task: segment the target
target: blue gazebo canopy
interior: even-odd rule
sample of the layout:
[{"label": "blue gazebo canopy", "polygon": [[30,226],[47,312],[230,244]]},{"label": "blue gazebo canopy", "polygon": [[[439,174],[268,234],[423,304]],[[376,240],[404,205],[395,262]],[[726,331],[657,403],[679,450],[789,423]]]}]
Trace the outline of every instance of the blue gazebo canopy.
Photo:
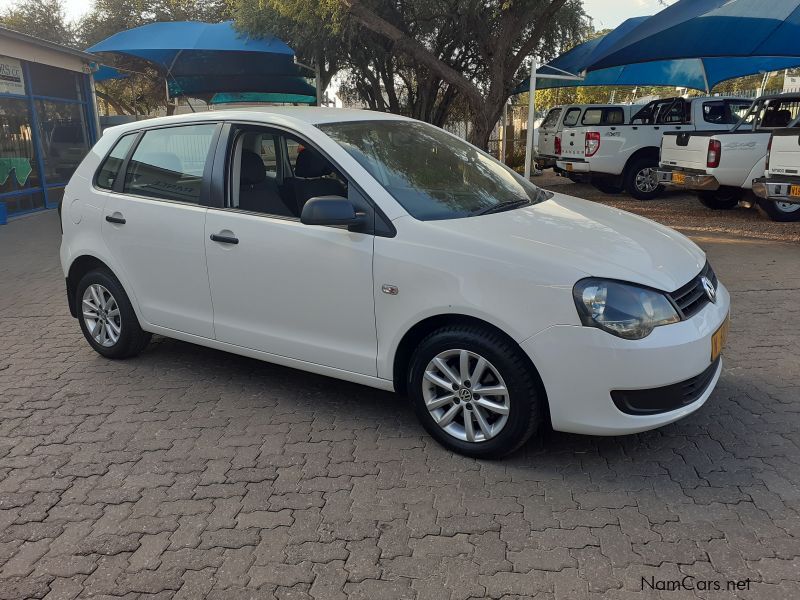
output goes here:
[{"label": "blue gazebo canopy", "polygon": [[[588,66],[588,71],[636,63],[687,58],[752,58],[751,67],[755,68],[767,58],[799,59],[800,55],[800,2],[796,0],[680,0],[615,38]],[[772,70],[768,65],[759,70]]]},{"label": "blue gazebo canopy", "polygon": [[220,92],[259,92],[316,95],[316,90],[306,79],[315,76],[312,70],[295,62],[293,49],[273,35],[254,39],[235,30],[232,20],[221,23],[183,22],[158,22],[120,32],[91,47],[86,51],[97,54],[107,53],[135,57],[152,63],[166,73],[171,96]]},{"label": "blue gazebo canopy", "polygon": [[[681,0],[655,15],[628,19],[610,33],[579,45],[538,69],[537,89],[586,86],[623,86],[646,85],[684,87],[708,91],[721,82],[735,78],[800,66],[800,2],[796,0]],[[547,74],[561,74],[565,72],[584,76],[581,80],[548,79]],[[513,92],[520,93],[528,90],[528,82],[523,82]]]}]

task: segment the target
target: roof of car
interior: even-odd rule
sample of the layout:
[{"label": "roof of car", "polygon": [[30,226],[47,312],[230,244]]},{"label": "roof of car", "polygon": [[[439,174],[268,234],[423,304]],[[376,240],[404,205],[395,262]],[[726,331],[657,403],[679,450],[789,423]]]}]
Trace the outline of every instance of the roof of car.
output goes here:
[{"label": "roof of car", "polygon": [[319,107],[268,106],[255,106],[224,110],[217,110],[154,118],[120,125],[109,129],[120,133],[129,130],[189,122],[229,120],[241,120],[252,121],[261,118],[268,122],[273,121],[275,116],[282,121],[289,120],[299,123],[315,125],[336,122],[385,120],[412,120],[399,115],[367,110]]}]

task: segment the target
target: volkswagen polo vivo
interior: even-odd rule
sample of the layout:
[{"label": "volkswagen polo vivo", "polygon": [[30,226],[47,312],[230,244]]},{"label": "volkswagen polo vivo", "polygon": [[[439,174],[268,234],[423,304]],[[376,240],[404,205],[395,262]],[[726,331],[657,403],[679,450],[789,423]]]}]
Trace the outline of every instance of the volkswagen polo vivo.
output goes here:
[{"label": "volkswagen polo vivo", "polygon": [[109,129],[81,164],[66,189],[63,202],[61,260],[66,279],[69,306],[90,345],[105,358],[127,358],[142,352],[153,333],[408,395],[424,427],[438,441],[457,452],[480,457],[500,456],[516,449],[549,420],[555,430],[598,435],[632,434],[676,421],[703,406],[718,380],[728,321],[729,296],[699,248],[679,233],[637,216],[567,196],[543,191],[468,143],[431,125],[392,115],[338,109],[264,108],[153,119]]}]

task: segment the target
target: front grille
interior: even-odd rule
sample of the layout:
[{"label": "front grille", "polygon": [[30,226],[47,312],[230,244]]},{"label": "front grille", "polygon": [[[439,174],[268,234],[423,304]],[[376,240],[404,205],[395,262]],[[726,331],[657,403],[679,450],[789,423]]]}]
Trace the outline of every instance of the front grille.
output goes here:
[{"label": "front grille", "polygon": [[711,301],[706,293],[705,289],[702,282],[702,277],[707,277],[711,282],[716,291],[718,284],[717,276],[707,261],[705,265],[698,275],[694,277],[691,281],[677,290],[669,294],[670,298],[679,311],[682,318],[686,319],[690,318],[699,312]]},{"label": "front grille", "polygon": [[639,390],[615,390],[610,393],[616,407],[624,413],[634,415],[652,415],[672,411],[689,405],[698,400],[706,392],[716,373],[721,359],[717,358],[707,369],[700,374],[682,382],[658,388]]}]

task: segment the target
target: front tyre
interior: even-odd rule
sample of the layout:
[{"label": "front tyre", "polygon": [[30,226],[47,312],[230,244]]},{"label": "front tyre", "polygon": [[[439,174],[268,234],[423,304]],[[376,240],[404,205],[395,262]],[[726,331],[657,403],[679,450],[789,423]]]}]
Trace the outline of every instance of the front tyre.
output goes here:
[{"label": "front tyre", "polygon": [[635,160],[628,165],[624,177],[624,186],[626,191],[634,198],[640,200],[650,200],[659,196],[663,191],[663,186],[659,185],[657,181],[657,176],[658,160],[642,157]]},{"label": "front tyre", "polygon": [[116,359],[131,357],[140,353],[150,341],[151,335],[141,329],[129,299],[116,277],[105,269],[96,269],[83,276],[76,287],[75,305],[79,307],[78,318],[81,329],[88,342],[96,352],[107,358]]},{"label": "front tyre", "polygon": [[800,204],[773,201],[765,199],[759,198],[758,201],[759,206],[768,216],[771,220],[779,222],[791,222],[800,221]]},{"label": "front tyre", "polygon": [[411,360],[408,387],[417,416],[429,434],[445,447],[464,455],[480,458],[498,458],[517,450],[535,433],[541,423],[543,396],[535,373],[518,346],[501,335],[479,327],[467,326],[453,326],[434,331],[421,341]]}]

